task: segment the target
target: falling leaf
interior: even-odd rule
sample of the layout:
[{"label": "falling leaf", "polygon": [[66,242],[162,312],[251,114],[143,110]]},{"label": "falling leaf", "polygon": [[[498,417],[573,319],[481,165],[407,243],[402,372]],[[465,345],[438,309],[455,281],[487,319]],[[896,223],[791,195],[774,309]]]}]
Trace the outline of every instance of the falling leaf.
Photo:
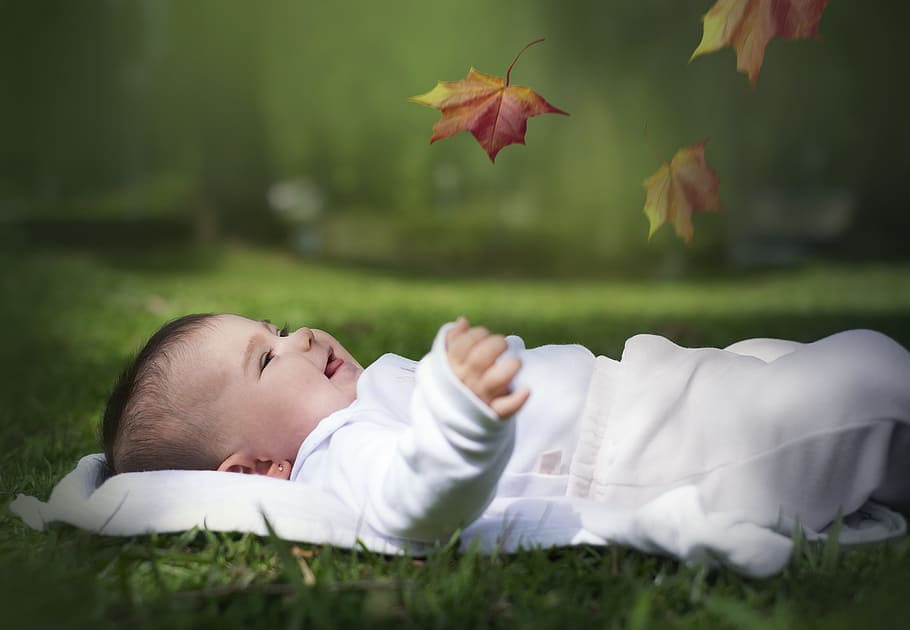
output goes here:
[{"label": "falling leaf", "polygon": [[678,235],[690,245],[693,235],[692,213],[696,211],[713,211],[721,209],[718,196],[719,180],[715,172],[705,163],[704,150],[708,140],[702,142],[685,147],[677,151],[670,163],[665,163],[650,177],[644,183],[647,193],[644,211],[650,222],[649,239],[661,225],[668,221],[672,222]]},{"label": "falling leaf", "polygon": [[718,0],[703,18],[703,39],[691,56],[690,61],[701,55],[713,52],[727,46],[733,46],[737,54],[737,69],[748,74],[751,84],[755,85],[763,60],[765,48],[772,38],[789,39],[818,38],[817,27],[828,0]]},{"label": "falling leaf", "polygon": [[434,127],[431,143],[451,136],[460,131],[470,131],[489,156],[492,162],[503,147],[513,143],[524,144],[528,118],[545,113],[568,114],[552,105],[530,88],[510,84],[510,73],[520,55],[529,47],[543,40],[539,39],[522,48],[509,67],[505,79],[483,73],[471,67],[466,78],[452,82],[439,82],[430,92],[408,99],[443,111],[442,116]]}]

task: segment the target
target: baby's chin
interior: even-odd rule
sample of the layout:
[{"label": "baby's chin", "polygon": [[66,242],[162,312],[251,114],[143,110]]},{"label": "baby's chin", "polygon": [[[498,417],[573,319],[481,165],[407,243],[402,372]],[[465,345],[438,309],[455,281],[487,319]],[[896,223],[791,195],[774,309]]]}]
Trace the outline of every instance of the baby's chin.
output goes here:
[{"label": "baby's chin", "polygon": [[337,388],[351,395],[351,402],[356,395],[356,385],[363,371],[363,368],[352,362],[345,361],[332,376],[330,380]]}]

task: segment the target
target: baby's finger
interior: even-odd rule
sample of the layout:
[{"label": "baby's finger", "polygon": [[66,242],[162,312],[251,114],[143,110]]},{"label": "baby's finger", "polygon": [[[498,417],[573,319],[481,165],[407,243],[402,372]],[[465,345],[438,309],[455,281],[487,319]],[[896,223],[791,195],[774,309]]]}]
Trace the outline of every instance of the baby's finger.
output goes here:
[{"label": "baby's finger", "polygon": [[513,415],[523,406],[530,396],[530,390],[526,388],[522,388],[503,396],[497,397],[490,402],[490,406],[500,419],[506,419]]},{"label": "baby's finger", "polygon": [[447,332],[446,338],[447,346],[449,345],[454,337],[466,331],[469,327],[469,321],[463,316],[459,316],[454,322]]},{"label": "baby's finger", "polygon": [[453,336],[450,343],[447,347],[447,353],[450,360],[461,363],[464,362],[471,349],[475,345],[490,334],[488,330],[481,326],[475,326]]},{"label": "baby's finger", "polygon": [[465,362],[476,370],[480,371],[485,370],[489,367],[508,349],[508,345],[502,335],[496,334],[490,334],[484,338],[480,339],[469,349],[468,354],[465,358]]},{"label": "baby's finger", "polygon": [[521,361],[515,357],[508,357],[497,362],[484,371],[475,387],[475,392],[481,399],[488,401],[498,396],[505,395],[509,390],[512,382],[521,367]]}]

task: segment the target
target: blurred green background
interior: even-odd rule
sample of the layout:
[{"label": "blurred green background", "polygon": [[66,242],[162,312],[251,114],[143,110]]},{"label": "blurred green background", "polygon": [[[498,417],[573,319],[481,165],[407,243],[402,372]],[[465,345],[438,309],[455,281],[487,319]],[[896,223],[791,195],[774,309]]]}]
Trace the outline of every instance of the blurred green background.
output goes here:
[{"label": "blurred green background", "polygon": [[[703,0],[385,2],[274,0],[0,0],[0,227],[8,241],[84,246],[167,246],[241,239],[292,249],[308,257],[439,273],[662,275],[798,263],[816,255],[850,260],[901,257],[908,220],[906,184],[910,138],[903,33],[910,19],[907,3],[832,1],[821,18],[821,41],[771,42],[755,90],[736,68],[731,48],[687,63],[701,36],[701,17],[714,2]],[[405,100],[443,81],[463,78],[470,66],[501,77],[517,50],[539,36],[547,41],[526,51],[512,74],[512,82],[532,87],[572,116],[530,119],[526,147],[508,146],[493,165],[468,133],[430,146],[427,140],[440,113]],[[694,245],[687,249],[667,225],[648,243],[642,182],[679,148],[709,136],[707,160],[720,175],[723,213],[696,215]]]}]

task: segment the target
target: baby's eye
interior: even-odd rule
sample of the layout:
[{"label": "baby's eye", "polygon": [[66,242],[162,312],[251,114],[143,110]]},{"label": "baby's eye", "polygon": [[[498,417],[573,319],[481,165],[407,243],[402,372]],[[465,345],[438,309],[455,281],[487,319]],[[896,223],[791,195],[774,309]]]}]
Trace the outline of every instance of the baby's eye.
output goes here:
[{"label": "baby's eye", "polygon": [[287,324],[285,324],[282,328],[278,330],[278,336],[281,337],[285,337],[289,336],[289,328]]},{"label": "baby's eye", "polygon": [[263,371],[268,364],[270,363],[273,358],[272,352],[271,350],[262,356],[261,362],[261,366],[260,371]]}]

